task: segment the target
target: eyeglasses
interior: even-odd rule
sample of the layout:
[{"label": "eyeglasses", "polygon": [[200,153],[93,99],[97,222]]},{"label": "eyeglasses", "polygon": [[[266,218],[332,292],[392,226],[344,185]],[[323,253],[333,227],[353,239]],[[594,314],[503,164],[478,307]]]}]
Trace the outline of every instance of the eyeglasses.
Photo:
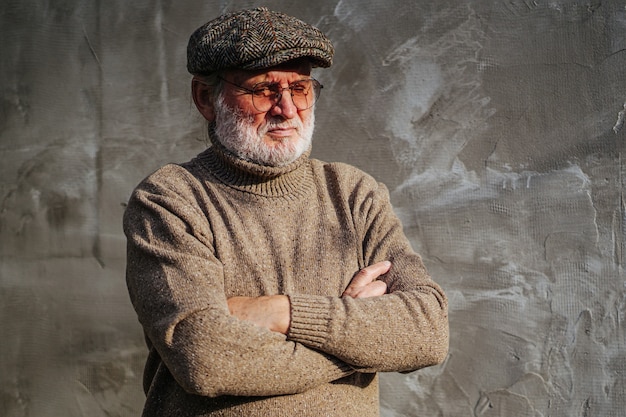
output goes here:
[{"label": "eyeglasses", "polygon": [[293,103],[298,110],[305,110],[313,107],[323,87],[318,81],[312,78],[300,80],[290,83],[288,87],[283,88],[279,83],[260,82],[252,86],[252,88],[247,88],[219,77],[223,81],[236,87],[244,91],[252,96],[252,102],[255,109],[261,112],[267,112],[279,103],[285,90],[289,90]]}]

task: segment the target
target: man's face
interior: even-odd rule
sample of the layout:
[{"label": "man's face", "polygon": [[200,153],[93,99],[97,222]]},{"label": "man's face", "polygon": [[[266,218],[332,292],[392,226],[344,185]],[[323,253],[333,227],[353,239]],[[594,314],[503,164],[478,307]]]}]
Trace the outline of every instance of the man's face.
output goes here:
[{"label": "man's face", "polygon": [[262,72],[233,71],[223,75],[224,80],[223,89],[214,103],[215,117],[215,133],[219,141],[227,148],[242,158],[266,165],[277,166],[289,164],[303,154],[310,146],[314,124],[314,109],[299,110],[294,104],[289,90],[284,90],[281,99],[267,111],[261,112],[254,106],[252,96],[233,84],[249,89],[259,83],[278,83],[283,89],[296,81],[310,78],[310,65],[306,62],[275,67]]}]

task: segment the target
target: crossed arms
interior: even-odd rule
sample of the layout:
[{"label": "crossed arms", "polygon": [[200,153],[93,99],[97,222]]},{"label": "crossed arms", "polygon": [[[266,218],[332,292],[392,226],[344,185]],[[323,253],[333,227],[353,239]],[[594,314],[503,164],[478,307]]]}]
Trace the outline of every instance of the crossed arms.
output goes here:
[{"label": "crossed arms", "polygon": [[[290,324],[290,303],[287,295],[272,295],[257,297],[233,297],[228,299],[228,305],[230,313],[239,319],[251,322],[258,326],[267,328],[272,331],[287,335]],[[390,261],[382,261],[364,268],[357,273],[343,293],[341,297],[364,298],[380,296],[387,292],[387,283],[377,279],[387,272],[391,266]]]}]

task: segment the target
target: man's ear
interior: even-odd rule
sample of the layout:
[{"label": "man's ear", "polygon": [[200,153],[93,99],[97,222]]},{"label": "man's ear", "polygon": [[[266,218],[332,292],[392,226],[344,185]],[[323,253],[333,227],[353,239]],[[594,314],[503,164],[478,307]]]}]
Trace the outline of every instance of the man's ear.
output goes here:
[{"label": "man's ear", "polygon": [[199,112],[203,115],[205,119],[211,122],[215,120],[214,99],[213,87],[207,84],[194,75],[192,82],[192,96],[195,104]]}]

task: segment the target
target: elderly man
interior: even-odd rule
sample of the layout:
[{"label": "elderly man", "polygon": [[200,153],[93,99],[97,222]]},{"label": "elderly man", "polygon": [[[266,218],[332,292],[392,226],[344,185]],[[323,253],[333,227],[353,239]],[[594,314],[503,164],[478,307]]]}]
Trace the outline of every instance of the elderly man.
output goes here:
[{"label": "elderly man", "polygon": [[208,122],[212,146],[187,163],[166,165],[145,179],[134,191],[125,214],[124,226],[128,241],[127,283],[131,299],[144,330],[149,351],[143,382],[147,398],[143,416],[378,416],[378,372],[397,371],[406,372],[439,363],[446,357],[448,344],[447,299],[439,286],[431,280],[418,255],[412,250],[391,207],[386,187],[356,168],[340,163],[327,163],[309,158],[314,121],[314,108],[323,86],[310,75],[313,67],[330,67],[333,54],[331,42],[318,29],[287,15],[260,8],[224,15],[200,27],[191,37],[188,46],[188,69],[192,74],[192,96],[197,108]]}]

